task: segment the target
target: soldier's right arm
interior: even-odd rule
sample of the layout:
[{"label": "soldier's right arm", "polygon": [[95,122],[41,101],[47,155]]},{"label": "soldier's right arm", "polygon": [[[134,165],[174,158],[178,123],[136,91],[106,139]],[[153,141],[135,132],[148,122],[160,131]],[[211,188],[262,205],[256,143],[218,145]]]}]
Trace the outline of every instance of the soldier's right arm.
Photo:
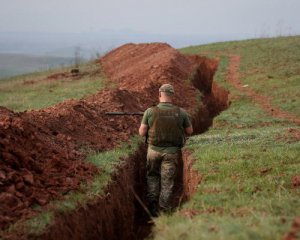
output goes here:
[{"label": "soldier's right arm", "polygon": [[183,127],[186,135],[191,135],[193,132],[193,128],[190,120],[187,113],[184,109],[180,109],[182,110],[183,122]]}]

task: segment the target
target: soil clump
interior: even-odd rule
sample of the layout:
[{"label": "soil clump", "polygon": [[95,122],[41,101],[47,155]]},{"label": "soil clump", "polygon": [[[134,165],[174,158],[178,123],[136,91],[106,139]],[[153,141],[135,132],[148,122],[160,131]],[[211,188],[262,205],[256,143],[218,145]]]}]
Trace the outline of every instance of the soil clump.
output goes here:
[{"label": "soil clump", "polygon": [[288,233],[286,234],[285,235],[283,239],[286,240],[295,240],[299,239],[300,233],[300,217],[297,217],[293,220],[292,225]]}]

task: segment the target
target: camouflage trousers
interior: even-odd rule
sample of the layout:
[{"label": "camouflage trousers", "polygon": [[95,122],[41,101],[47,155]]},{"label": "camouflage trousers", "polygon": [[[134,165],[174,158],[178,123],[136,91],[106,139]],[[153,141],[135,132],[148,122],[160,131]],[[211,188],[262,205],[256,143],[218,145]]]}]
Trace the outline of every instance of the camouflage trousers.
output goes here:
[{"label": "camouflage trousers", "polygon": [[171,154],[165,153],[161,153],[148,148],[147,157],[147,197],[149,204],[158,203],[159,209],[167,211],[171,210],[172,206],[171,202],[175,178],[177,169],[179,153]]}]

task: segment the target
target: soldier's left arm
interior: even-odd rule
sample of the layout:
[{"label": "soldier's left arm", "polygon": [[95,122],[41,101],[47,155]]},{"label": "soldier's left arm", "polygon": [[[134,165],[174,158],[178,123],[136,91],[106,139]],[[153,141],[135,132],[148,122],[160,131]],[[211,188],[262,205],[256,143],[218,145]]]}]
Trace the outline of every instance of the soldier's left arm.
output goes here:
[{"label": "soldier's left arm", "polygon": [[185,132],[187,135],[191,135],[193,132],[193,128],[191,124],[189,127],[185,128]]},{"label": "soldier's left arm", "polygon": [[188,116],[188,115],[184,109],[181,109],[182,114],[183,118],[183,126],[184,130],[187,135],[191,135],[193,132],[193,128],[190,120]]},{"label": "soldier's left arm", "polygon": [[147,135],[148,129],[149,128],[148,125],[148,114],[149,110],[147,109],[144,114],[143,117],[141,124],[139,128],[139,135],[143,137]]}]

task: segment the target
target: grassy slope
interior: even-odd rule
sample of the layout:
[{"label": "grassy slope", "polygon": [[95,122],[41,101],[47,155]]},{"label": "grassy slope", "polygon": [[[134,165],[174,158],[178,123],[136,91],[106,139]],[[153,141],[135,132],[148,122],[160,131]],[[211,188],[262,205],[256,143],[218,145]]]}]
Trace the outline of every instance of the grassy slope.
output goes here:
[{"label": "grassy slope", "polygon": [[260,94],[273,97],[273,103],[284,110],[292,112],[296,114],[300,117],[300,93],[294,88],[299,87],[300,77],[300,36],[294,37],[285,37],[274,39],[263,39],[234,42],[219,43],[202,46],[198,46],[182,49],[185,54],[199,53],[213,57],[216,56],[223,56],[229,54],[237,54],[241,56],[241,63],[240,67],[241,73],[240,77],[242,82],[255,90]]},{"label": "grassy slope", "polygon": [[[77,80],[75,79],[65,78],[56,80],[46,79],[49,75],[70,70],[70,68],[63,69],[58,69],[39,73],[23,75],[16,77],[4,79],[0,81],[0,106],[4,106],[15,111],[21,111],[33,109],[38,109],[50,106],[68,99],[74,98],[75,99],[79,99],[83,97],[94,93],[104,87],[105,78],[101,73],[86,75]],[[99,70],[100,65],[93,62],[82,65],[79,71],[84,72],[93,73]],[[35,81],[36,83],[30,84],[31,81]]]},{"label": "grassy slope", "polygon": [[292,185],[291,180],[294,175],[300,174],[300,142],[294,139],[289,133],[288,128],[299,128],[284,120],[276,119],[269,116],[255,103],[249,98],[227,84],[225,80],[227,71],[228,61],[227,54],[236,54],[241,55],[240,77],[242,82],[247,84],[261,94],[273,97],[273,104],[300,116],[299,101],[299,75],[300,37],[254,40],[206,45],[182,49],[182,52],[190,54],[202,54],[220,57],[220,65],[216,78],[217,82],[230,90],[232,101],[231,107],[216,118],[213,126],[206,134],[191,137],[186,147],[191,150],[196,161],[195,167],[204,178],[193,198],[172,216],[162,216],[156,220],[155,239],[280,239],[288,231],[295,216],[300,215],[300,208],[299,201],[300,189],[295,189]]}]

